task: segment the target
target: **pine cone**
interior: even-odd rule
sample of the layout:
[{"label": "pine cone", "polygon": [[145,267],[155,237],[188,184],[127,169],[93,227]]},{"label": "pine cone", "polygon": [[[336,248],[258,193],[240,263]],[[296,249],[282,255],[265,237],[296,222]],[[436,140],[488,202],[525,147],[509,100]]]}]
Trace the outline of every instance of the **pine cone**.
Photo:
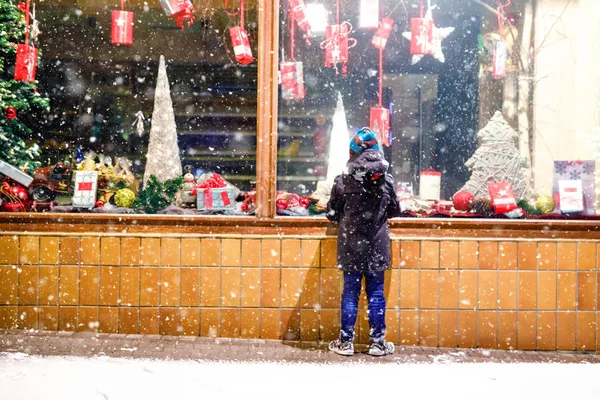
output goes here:
[{"label": "pine cone", "polygon": [[470,207],[470,212],[478,214],[491,214],[493,211],[491,200],[486,198],[476,198],[471,202]]}]

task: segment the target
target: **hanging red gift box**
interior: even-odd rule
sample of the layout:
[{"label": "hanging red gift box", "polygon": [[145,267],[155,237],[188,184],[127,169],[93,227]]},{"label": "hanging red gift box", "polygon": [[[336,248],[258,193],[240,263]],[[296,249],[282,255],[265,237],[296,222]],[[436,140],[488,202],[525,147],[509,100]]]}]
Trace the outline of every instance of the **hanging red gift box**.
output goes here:
[{"label": "hanging red gift box", "polygon": [[17,54],[14,75],[14,80],[29,83],[35,81],[36,72],[38,55],[38,50],[33,46],[29,45],[30,5],[30,1],[28,0],[25,6],[26,21],[25,32],[25,44],[18,44],[17,49]]},{"label": "hanging red gift box", "polygon": [[506,77],[506,64],[507,60],[508,50],[506,42],[499,40],[496,44],[494,49],[493,66],[493,79],[500,79]]},{"label": "hanging red gift box", "polygon": [[305,92],[303,78],[303,67],[302,62],[289,61],[280,63],[280,68],[282,91],[282,98],[285,100],[302,100],[305,96]]},{"label": "hanging red gift box", "polygon": [[348,35],[349,33],[348,24],[345,23],[340,25],[328,25],[326,29],[326,39],[323,47],[325,50],[325,67],[331,67],[339,63],[346,63],[348,60]]},{"label": "hanging red gift box", "polygon": [[379,20],[379,0],[361,0],[359,10],[359,28],[363,28],[367,29],[372,28],[378,28]]},{"label": "hanging red gift box", "polygon": [[121,10],[112,10],[112,44],[128,46],[132,45],[133,39],[133,21],[134,13],[129,11],[124,11],[124,0],[121,0]]},{"label": "hanging red gift box", "polygon": [[28,83],[35,82],[38,54],[38,50],[33,46],[25,44],[19,44],[17,50],[17,55],[14,76],[14,80]]},{"label": "hanging red gift box", "polygon": [[370,116],[370,129],[375,132],[378,132],[381,139],[382,144],[388,147],[390,146],[390,140],[389,136],[390,132],[390,115],[388,109],[380,106],[371,107]]},{"label": "hanging red gift box", "polygon": [[239,26],[230,28],[230,35],[232,42],[234,50],[235,57],[238,62],[244,65],[248,65],[254,61],[251,50],[249,40],[247,33],[244,29]]},{"label": "hanging red gift box", "polygon": [[504,214],[508,212],[512,211],[518,208],[516,201],[516,199],[511,186],[509,182],[498,182],[494,183],[488,183],[488,191],[490,195],[492,203],[495,213],[500,214]]},{"label": "hanging red gift box", "polygon": [[385,18],[382,19],[377,30],[374,35],[372,39],[372,45],[377,48],[381,50],[385,48],[386,44],[391,32],[394,22],[391,18]]},{"label": "hanging red gift box", "polygon": [[195,19],[194,14],[194,8],[190,0],[160,0],[161,5],[166,15],[176,21],[176,25],[181,27],[182,31],[184,28],[184,24],[186,21],[188,27],[192,25]]},{"label": "hanging red gift box", "polygon": [[430,18],[411,18],[411,42],[410,51],[411,55],[428,54],[432,54],[433,50],[432,46],[433,36],[433,20]]},{"label": "hanging red gift box", "polygon": [[305,3],[301,0],[289,0],[289,6],[300,29],[308,34],[310,30],[310,25],[306,13],[306,8]]}]

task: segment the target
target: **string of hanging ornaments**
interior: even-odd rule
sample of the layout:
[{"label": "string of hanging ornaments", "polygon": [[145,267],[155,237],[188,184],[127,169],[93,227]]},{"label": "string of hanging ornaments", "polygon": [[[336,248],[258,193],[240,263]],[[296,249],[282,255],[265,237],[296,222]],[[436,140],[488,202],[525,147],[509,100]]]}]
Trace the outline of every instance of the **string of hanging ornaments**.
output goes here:
[{"label": "string of hanging ornaments", "polygon": [[228,0],[225,0],[225,4],[224,7],[227,14],[232,17],[240,15],[240,22],[238,26],[231,27],[229,31],[234,51],[236,61],[243,65],[247,65],[253,62],[254,60],[251,49],[247,32],[244,28],[244,0],[241,0],[239,10],[234,13],[227,12]]},{"label": "string of hanging ornaments", "polygon": [[412,56],[412,63],[413,65],[420,61],[426,55],[432,55],[434,58],[443,63],[445,62],[445,57],[442,50],[441,42],[453,32],[456,28],[450,27],[440,28],[436,27],[432,17],[432,10],[436,7],[431,5],[431,0],[427,0],[427,9],[424,13],[424,1],[420,0],[420,17],[416,18],[411,18],[411,31],[402,33],[403,37],[410,40],[410,53]]},{"label": "string of hanging ornaments", "polygon": [[27,0],[25,4],[25,17],[26,21],[25,32],[25,43],[18,44],[16,61],[14,73],[14,80],[27,83],[31,83],[35,81],[37,67],[38,49],[33,45],[29,45],[30,33],[30,13],[31,5],[30,0]]}]

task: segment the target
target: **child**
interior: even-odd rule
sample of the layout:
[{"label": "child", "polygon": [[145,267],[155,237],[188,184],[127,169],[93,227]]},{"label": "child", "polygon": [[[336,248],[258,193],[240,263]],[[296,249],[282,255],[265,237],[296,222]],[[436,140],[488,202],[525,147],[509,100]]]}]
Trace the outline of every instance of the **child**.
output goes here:
[{"label": "child", "polygon": [[369,128],[361,128],[350,142],[350,158],[347,163],[347,172],[336,177],[328,205],[327,218],[339,224],[337,250],[338,267],[344,272],[344,287],[341,303],[341,329],[339,338],[329,344],[329,349],[337,354],[349,356],[354,354],[353,339],[362,277],[365,277],[368,302],[371,346],[368,353],[376,357],[394,353],[394,344],[385,341],[385,318],[386,302],[384,296],[384,271],[390,267],[390,240],[387,220],[400,214],[399,202],[395,193],[393,178],[387,172],[389,165],[380,150],[374,133]]}]

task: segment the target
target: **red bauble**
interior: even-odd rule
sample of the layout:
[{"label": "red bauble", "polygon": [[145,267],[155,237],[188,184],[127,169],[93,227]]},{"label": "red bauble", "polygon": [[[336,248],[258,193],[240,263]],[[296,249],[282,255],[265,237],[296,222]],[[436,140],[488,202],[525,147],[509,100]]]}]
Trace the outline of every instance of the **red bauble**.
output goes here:
[{"label": "red bauble", "polygon": [[97,200],[95,203],[95,207],[98,208],[102,208],[104,205],[105,204],[104,201],[100,200]]},{"label": "red bauble", "polygon": [[474,199],[473,195],[467,191],[459,191],[454,195],[453,200],[453,205],[456,210],[463,211],[469,211],[471,203]]},{"label": "red bauble", "polygon": [[28,195],[27,189],[19,185],[13,185],[15,186],[10,186],[9,192],[14,196],[18,198],[21,202],[25,202],[27,201],[29,196]]},{"label": "red bauble", "polygon": [[13,106],[9,106],[5,108],[4,113],[6,118],[10,120],[14,120],[17,116],[17,111]]},{"label": "red bauble", "polygon": [[288,205],[288,202],[284,199],[280,199],[276,200],[276,205],[277,209],[282,210],[283,210],[287,209]]}]

